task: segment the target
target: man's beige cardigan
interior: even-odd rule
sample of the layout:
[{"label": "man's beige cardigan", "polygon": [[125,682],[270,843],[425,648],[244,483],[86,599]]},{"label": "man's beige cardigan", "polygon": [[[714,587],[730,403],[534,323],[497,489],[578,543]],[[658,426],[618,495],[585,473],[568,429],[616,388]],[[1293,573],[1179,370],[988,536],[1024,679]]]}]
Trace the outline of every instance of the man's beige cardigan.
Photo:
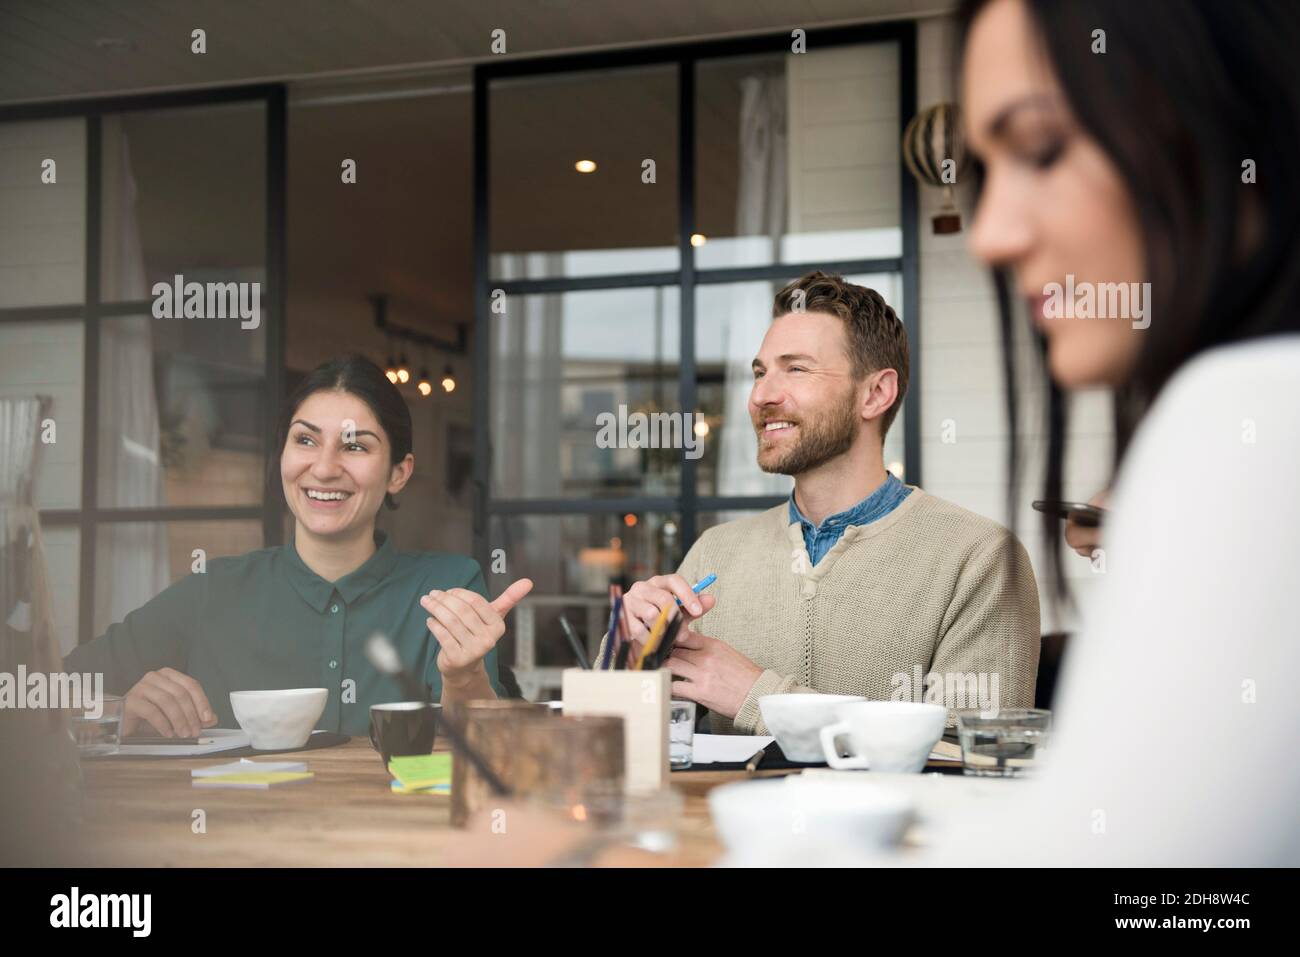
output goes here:
[{"label": "man's beige cardigan", "polygon": [[691,583],[713,572],[719,577],[709,591],[718,603],[692,626],[698,632],[726,641],[764,669],[733,722],[711,712],[709,729],[715,733],[765,734],[757,700],[767,694],[811,691],[856,694],[879,700],[925,700],[926,684],[912,692],[918,675],[988,676],[997,675],[999,707],[1032,707],[1040,642],[1039,597],[1028,557],[1020,543],[997,523],[916,489],[887,516],[864,526],[851,526],[816,566],[811,567],[798,523],[790,523],[787,504],[706,530],[691,548],[678,571]]}]

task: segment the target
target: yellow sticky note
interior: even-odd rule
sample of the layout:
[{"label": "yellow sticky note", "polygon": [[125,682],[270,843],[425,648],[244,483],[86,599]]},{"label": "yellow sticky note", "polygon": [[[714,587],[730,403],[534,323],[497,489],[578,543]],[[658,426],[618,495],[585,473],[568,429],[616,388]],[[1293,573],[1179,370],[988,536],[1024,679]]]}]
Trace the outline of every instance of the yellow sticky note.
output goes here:
[{"label": "yellow sticky note", "polygon": [[393,756],[389,762],[389,771],[401,784],[406,790],[423,789],[440,785],[450,786],[451,778],[451,753],[446,753],[412,756]]},{"label": "yellow sticky note", "polygon": [[400,781],[393,780],[390,786],[393,793],[433,796],[449,796],[451,792],[451,788],[449,784],[438,784],[430,787],[418,788],[408,788],[403,786]]},{"label": "yellow sticky note", "polygon": [[209,776],[192,779],[193,787],[230,788],[248,788],[263,789],[280,784],[294,783],[309,780],[315,776],[312,772],[239,772],[230,774]]}]

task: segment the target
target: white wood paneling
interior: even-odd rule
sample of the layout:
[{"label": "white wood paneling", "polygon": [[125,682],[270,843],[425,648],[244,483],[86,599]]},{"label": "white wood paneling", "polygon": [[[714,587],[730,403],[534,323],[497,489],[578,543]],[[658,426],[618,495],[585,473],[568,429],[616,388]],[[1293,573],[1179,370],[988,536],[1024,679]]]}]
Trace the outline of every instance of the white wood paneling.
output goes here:
[{"label": "white wood paneling", "polygon": [[[967,246],[973,209],[969,189],[958,189],[957,203],[963,214],[963,232],[954,235],[934,236],[929,219],[944,201],[940,191],[921,184],[921,351],[912,358],[922,369],[921,424],[925,487],[929,492],[1009,525],[1006,500],[1008,432],[996,298],[987,269],[970,255]],[[1035,389],[1027,368],[1032,353],[1022,341],[1020,351],[1021,380],[1029,387],[1022,392],[1022,417],[1017,430],[1024,458],[1021,498],[1013,525],[1029,553],[1040,585],[1045,631],[1073,624],[1069,614],[1055,621],[1046,590],[1047,564],[1039,533],[1039,516],[1028,504],[1040,495],[1045,435]],[[1108,393],[1092,392],[1073,397],[1063,493],[1069,498],[1088,499],[1108,482],[1114,440]],[[918,24],[918,109],[953,98],[953,28],[950,19],[928,19]],[[1080,598],[1097,578],[1087,561],[1067,552],[1064,571]]]},{"label": "white wood paneling", "polygon": [[[0,307],[38,306],[84,302],[86,173],[85,168],[85,121],[80,118],[0,124]],[[53,160],[55,182],[43,182],[43,162]]]}]

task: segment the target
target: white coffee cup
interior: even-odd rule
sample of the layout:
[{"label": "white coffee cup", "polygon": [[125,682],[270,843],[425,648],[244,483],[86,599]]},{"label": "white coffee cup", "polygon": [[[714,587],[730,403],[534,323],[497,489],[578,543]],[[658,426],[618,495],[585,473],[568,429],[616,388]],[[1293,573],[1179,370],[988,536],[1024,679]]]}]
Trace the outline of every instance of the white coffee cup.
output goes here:
[{"label": "white coffee cup", "polygon": [[808,779],[799,774],[780,778],[740,781],[722,785],[709,791],[708,802],[716,833],[729,854],[729,864],[759,866],[828,864],[833,865],[862,863],[861,856],[876,853],[897,843],[911,819],[914,800],[896,789],[880,786],[870,776]]},{"label": "white coffee cup", "polygon": [[837,706],[845,702],[866,700],[860,696],[818,693],[787,693],[761,696],[758,701],[761,716],[770,734],[774,736],[784,755],[789,761],[810,763],[822,761],[822,752],[818,735],[822,727],[837,720]]},{"label": "white coffee cup", "polygon": [[300,688],[294,689],[234,691],[229,694],[232,709],[237,722],[249,736],[251,747],[256,750],[289,750],[304,747],[328,702],[328,690],[324,688]]},{"label": "white coffee cup", "polygon": [[[940,705],[897,701],[862,701],[841,704],[835,710],[840,720],[823,728],[820,735],[824,756],[830,767],[837,769],[870,769],[882,772],[915,773],[923,768],[934,746],[942,736],[948,711]],[[850,758],[840,757],[839,741],[848,738]]]}]

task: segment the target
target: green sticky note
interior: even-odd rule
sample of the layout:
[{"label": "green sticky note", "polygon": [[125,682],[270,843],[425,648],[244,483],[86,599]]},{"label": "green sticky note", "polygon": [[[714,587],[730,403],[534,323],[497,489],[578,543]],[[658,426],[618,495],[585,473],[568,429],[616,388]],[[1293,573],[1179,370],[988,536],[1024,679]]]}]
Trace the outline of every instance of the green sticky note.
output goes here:
[{"label": "green sticky note", "polygon": [[451,761],[452,757],[450,753],[411,756],[393,756],[389,762],[389,771],[405,788],[412,789],[428,788],[437,785],[451,785]]}]

